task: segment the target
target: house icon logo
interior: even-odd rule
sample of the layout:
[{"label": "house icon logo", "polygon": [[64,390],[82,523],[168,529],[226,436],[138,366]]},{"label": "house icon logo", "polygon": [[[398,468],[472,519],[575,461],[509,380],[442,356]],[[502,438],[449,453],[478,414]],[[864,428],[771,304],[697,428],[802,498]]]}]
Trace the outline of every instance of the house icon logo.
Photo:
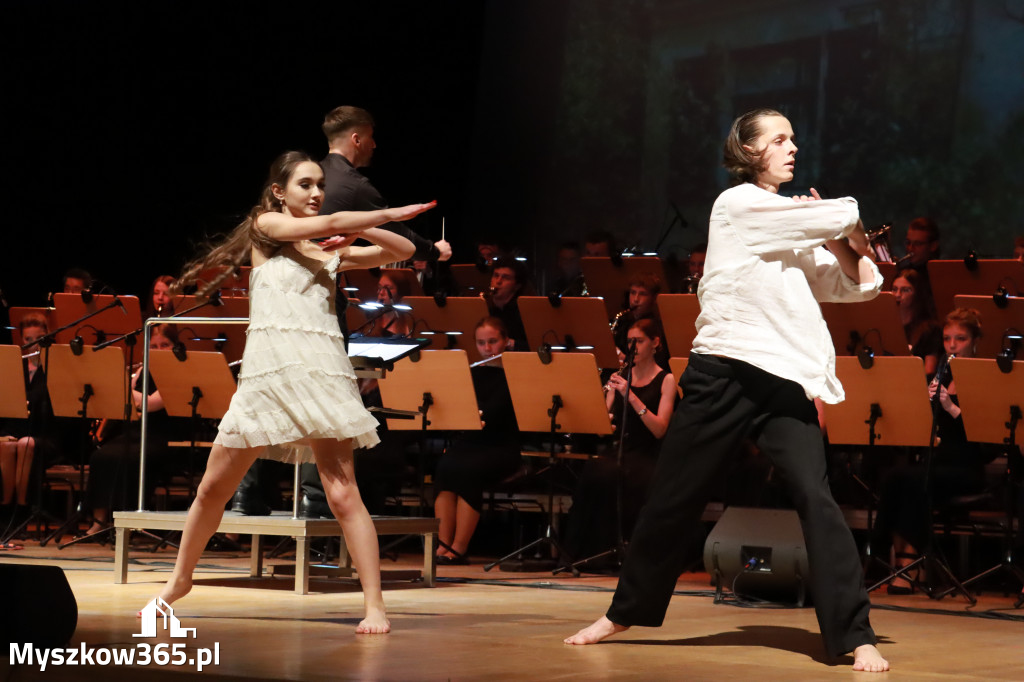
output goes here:
[{"label": "house icon logo", "polygon": [[141,632],[131,636],[149,638],[157,636],[159,621],[162,617],[162,629],[169,632],[171,638],[187,638],[190,632],[192,637],[196,638],[196,628],[185,628],[181,627],[179,619],[174,616],[172,607],[160,597],[150,601],[141,611]]}]

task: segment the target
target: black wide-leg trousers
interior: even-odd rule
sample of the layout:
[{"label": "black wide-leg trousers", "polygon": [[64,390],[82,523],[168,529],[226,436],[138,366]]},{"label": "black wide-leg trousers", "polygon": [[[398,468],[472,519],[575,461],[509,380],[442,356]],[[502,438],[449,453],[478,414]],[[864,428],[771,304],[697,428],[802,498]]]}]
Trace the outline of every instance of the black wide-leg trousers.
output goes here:
[{"label": "black wide-leg trousers", "polygon": [[799,385],[742,362],[692,353],[681,382],[685,396],[676,410],[663,441],[649,499],[639,516],[607,618],[618,625],[660,626],[685,561],[686,534],[695,530],[714,487],[711,482],[723,473],[745,437],[753,437],[781,475],[800,518],[807,550],[813,600],[827,655],[834,657],[876,641],[868,616],[870,605],[864,586],[859,556],[853,537],[829,489],[823,441],[814,406]]}]

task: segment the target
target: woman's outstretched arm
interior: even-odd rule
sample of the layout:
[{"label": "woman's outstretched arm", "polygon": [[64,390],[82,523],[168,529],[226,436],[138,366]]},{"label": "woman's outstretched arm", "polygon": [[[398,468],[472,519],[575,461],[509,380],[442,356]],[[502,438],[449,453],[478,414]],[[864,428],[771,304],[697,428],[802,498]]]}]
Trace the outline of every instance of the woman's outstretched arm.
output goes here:
[{"label": "woman's outstretched arm", "polygon": [[342,252],[339,270],[345,270],[376,267],[411,258],[415,252],[415,245],[405,237],[386,229],[371,228],[359,233],[360,237],[371,242],[373,246],[353,246]]},{"label": "woman's outstretched arm", "polygon": [[257,228],[273,240],[291,242],[332,236],[338,234],[361,231],[390,222],[405,221],[434,207],[436,202],[370,211],[344,211],[322,216],[314,216],[298,218],[284,213],[270,212],[259,215],[256,219]]}]

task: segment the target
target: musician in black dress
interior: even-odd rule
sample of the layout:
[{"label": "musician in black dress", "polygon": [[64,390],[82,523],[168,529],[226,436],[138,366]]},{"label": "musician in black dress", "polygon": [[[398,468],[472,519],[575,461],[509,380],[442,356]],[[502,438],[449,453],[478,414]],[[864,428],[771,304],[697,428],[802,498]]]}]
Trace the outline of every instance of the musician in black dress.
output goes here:
[{"label": "musician in black dress", "polygon": [[[937,424],[937,441],[932,451],[930,471],[926,470],[926,462],[898,466],[888,473],[882,485],[873,547],[884,554],[891,543],[894,554],[894,566],[907,566],[918,557],[918,551],[927,545],[932,509],[940,508],[955,496],[975,494],[984,488],[984,465],[999,452],[985,444],[968,441],[958,401],[955,379],[943,361],[939,374],[929,383],[929,395],[934,401],[938,395]],[[945,354],[963,358],[975,357],[977,339],[981,336],[981,318],[976,310],[959,308],[948,314],[941,332]],[[901,577],[891,581],[887,588],[890,594],[910,594],[914,589],[909,581]],[[929,487],[931,495],[931,509],[928,504]]]},{"label": "musician in black dress", "polygon": [[[16,527],[29,515],[28,490],[33,460],[45,437],[45,425],[52,414],[46,382],[46,377],[40,358],[38,346],[31,346],[23,352],[32,356],[23,360],[25,387],[29,416],[25,419],[6,419],[0,426],[0,436],[8,437],[0,445],[0,476],[2,476],[3,508],[0,513],[0,538],[8,526]],[[23,344],[31,344],[47,333],[46,321],[42,317],[26,316],[20,321],[19,326]]]},{"label": "musician in black dress", "polygon": [[623,403],[626,387],[625,370],[615,374],[607,382],[606,404],[617,431],[624,437],[622,471],[618,470],[617,453],[589,460],[584,467],[574,495],[566,541],[570,554],[576,557],[588,556],[614,546],[617,536],[618,519],[616,501],[616,488],[621,477],[623,489],[623,510],[622,527],[626,540],[646,499],[660,446],[674,410],[677,396],[676,381],[671,373],[659,366],[656,359],[662,344],[662,329],[655,319],[645,318],[634,322],[625,336],[627,349],[635,348],[632,380],[625,417],[625,427],[622,427]]},{"label": "musician in black dress", "polygon": [[491,362],[471,368],[471,374],[483,424],[481,431],[469,431],[455,439],[439,460],[434,476],[435,488],[439,491],[435,500],[435,515],[440,521],[439,538],[443,544],[438,547],[437,559],[440,564],[468,564],[466,552],[480,517],[484,491],[512,475],[521,465],[519,430],[504,370],[499,357],[510,346],[508,331],[500,319],[489,317],[480,321],[475,328],[476,346],[483,359],[496,358]]}]

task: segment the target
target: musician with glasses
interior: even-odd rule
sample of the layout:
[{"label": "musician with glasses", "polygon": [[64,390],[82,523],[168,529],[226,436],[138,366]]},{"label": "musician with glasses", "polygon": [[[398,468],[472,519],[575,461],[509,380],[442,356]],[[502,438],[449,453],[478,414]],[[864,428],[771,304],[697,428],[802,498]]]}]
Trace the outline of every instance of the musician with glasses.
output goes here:
[{"label": "musician with glasses", "polygon": [[927,305],[927,310],[932,317],[936,317],[936,310],[931,287],[927,265],[929,261],[939,258],[940,252],[940,233],[938,225],[932,218],[922,216],[912,220],[908,226],[905,242],[906,255],[898,264],[899,271],[912,270],[918,273],[920,280],[917,289],[917,295],[922,298]]}]

